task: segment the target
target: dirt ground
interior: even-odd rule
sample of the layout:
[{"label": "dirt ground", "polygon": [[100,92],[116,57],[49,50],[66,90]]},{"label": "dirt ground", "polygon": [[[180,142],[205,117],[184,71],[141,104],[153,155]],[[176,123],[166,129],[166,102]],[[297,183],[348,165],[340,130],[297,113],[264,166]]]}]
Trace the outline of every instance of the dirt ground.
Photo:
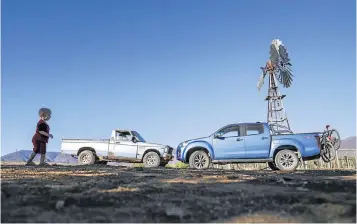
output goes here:
[{"label": "dirt ground", "polygon": [[1,222],[165,222],[347,222],[356,223],[356,171],[352,170],[326,171],[297,171],[293,173],[267,171],[233,171],[216,169],[201,171],[186,169],[174,169],[162,168],[156,169],[132,168],[102,165],[84,166],[67,166],[53,165],[49,167],[28,167],[21,165],[1,165]]}]

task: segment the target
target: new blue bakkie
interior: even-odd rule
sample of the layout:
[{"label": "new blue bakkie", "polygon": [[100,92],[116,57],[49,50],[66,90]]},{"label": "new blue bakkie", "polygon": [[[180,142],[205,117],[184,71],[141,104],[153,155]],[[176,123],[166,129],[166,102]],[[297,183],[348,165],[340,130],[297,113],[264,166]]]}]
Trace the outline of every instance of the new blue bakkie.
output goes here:
[{"label": "new blue bakkie", "polygon": [[177,148],[176,155],[178,160],[189,164],[190,168],[202,169],[207,168],[213,163],[255,163],[268,162],[269,167],[273,170],[292,171],[296,170],[299,164],[299,157],[305,161],[319,158],[321,145],[320,140],[319,133],[301,133],[297,134],[289,133],[277,133],[266,123],[254,122],[256,123],[244,123],[232,124],[225,126],[207,137],[188,140],[179,144]]}]

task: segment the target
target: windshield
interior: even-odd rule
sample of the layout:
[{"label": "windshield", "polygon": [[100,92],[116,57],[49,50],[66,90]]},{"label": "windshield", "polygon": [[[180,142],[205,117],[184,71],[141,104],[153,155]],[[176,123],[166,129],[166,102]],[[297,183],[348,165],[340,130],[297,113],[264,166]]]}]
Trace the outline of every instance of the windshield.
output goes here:
[{"label": "windshield", "polygon": [[132,133],[136,138],[137,136],[137,139],[141,142],[146,142],[141,136],[138,132],[134,131],[132,131]]}]

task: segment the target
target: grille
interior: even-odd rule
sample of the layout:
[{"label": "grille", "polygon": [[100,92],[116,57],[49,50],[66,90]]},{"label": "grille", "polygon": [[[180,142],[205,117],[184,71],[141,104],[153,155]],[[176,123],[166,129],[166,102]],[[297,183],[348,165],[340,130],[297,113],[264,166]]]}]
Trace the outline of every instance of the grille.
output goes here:
[{"label": "grille", "polygon": [[173,148],[171,147],[169,147],[168,152],[170,154],[172,154],[173,150]]}]

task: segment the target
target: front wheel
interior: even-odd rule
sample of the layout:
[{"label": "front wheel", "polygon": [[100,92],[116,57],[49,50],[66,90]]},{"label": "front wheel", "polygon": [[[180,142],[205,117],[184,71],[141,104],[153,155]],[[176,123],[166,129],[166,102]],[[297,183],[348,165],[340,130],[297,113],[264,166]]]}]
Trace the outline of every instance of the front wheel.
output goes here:
[{"label": "front wheel", "polygon": [[297,155],[294,151],[288,150],[282,150],[278,152],[275,157],[275,163],[278,169],[282,171],[295,171],[297,168],[299,164],[299,160]]},{"label": "front wheel", "polygon": [[158,153],[154,152],[150,152],[146,153],[143,159],[143,161],[144,167],[151,168],[155,167],[159,167],[161,162],[160,159],[160,155],[159,157]]},{"label": "front wheel", "polygon": [[190,168],[201,169],[205,169],[209,167],[210,165],[210,159],[207,153],[203,151],[196,151],[192,153],[189,158],[189,164]]}]

